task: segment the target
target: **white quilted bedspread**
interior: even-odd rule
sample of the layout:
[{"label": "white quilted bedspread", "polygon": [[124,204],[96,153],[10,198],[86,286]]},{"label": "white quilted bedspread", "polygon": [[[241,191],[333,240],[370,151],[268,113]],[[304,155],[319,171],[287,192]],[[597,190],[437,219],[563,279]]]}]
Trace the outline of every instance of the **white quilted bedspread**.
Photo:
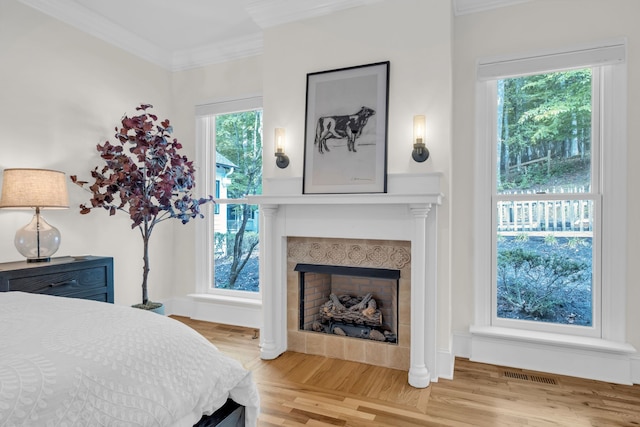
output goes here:
[{"label": "white quilted bedspread", "polygon": [[255,426],[259,405],[258,392],[249,372],[238,362],[220,353],[216,347],[192,329],[173,319],[139,309],[91,301],[17,292],[0,292],[0,426],[160,426],[192,426],[205,414],[210,414],[225,403],[228,397],[247,407],[247,426]]}]

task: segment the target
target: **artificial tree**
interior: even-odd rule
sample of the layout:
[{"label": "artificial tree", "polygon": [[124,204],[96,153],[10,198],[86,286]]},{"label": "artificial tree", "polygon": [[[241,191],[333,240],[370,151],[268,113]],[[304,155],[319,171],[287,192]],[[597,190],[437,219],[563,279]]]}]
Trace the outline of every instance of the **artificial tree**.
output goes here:
[{"label": "artificial tree", "polygon": [[138,228],[143,241],[142,303],[134,306],[147,309],[158,308],[161,304],[150,302],[148,298],[149,250],[150,237],[156,225],[163,221],[173,218],[181,220],[184,225],[192,218],[203,217],[199,206],[214,200],[211,196],[204,198],[195,198],[192,193],[195,184],[193,163],[178,152],[182,147],[176,138],[170,139],[173,129],[167,118],[158,124],[158,116],[146,111],[153,107],[148,104],[143,104],[135,109],[142,112],[138,115],[130,117],[125,115],[121,120],[121,127],[116,127],[115,139],[119,142],[114,145],[107,141],[102,145],[98,144],[97,149],[106,164],[102,167],[96,166],[90,173],[95,182],[80,181],[74,174],[70,177],[73,182],[91,193],[90,205],[80,204],[80,214],[87,214],[96,208],[103,208],[109,211],[110,216],[122,211],[127,213],[132,221],[131,228]]}]

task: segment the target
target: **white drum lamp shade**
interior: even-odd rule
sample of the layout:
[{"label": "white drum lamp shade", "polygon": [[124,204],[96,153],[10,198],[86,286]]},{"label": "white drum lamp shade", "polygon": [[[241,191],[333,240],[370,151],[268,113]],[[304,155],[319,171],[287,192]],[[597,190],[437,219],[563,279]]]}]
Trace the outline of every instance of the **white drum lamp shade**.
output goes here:
[{"label": "white drum lamp shade", "polygon": [[3,175],[2,191],[0,199],[0,208],[35,209],[35,214],[31,222],[17,231],[14,242],[18,251],[27,258],[27,262],[46,262],[58,250],[61,239],[59,231],[44,220],[39,213],[41,209],[69,208],[67,187],[64,172],[44,169],[5,169]]}]

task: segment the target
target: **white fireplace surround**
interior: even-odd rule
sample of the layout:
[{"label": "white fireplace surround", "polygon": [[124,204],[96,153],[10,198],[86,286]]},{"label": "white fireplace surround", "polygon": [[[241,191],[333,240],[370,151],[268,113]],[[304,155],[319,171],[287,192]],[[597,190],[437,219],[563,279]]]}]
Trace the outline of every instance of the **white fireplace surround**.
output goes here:
[{"label": "white fireplace surround", "polygon": [[388,192],[383,194],[344,194],[300,195],[301,178],[265,180],[264,187],[268,194],[249,197],[249,203],[261,205],[261,261],[263,325],[261,332],[261,357],[268,360],[276,358],[287,350],[287,275],[286,238],[292,236],[303,237],[369,239],[376,240],[402,240],[411,242],[411,315],[409,384],[417,388],[427,387],[431,381],[437,381],[437,303],[437,208],[441,203],[440,174],[403,174],[388,176]]}]

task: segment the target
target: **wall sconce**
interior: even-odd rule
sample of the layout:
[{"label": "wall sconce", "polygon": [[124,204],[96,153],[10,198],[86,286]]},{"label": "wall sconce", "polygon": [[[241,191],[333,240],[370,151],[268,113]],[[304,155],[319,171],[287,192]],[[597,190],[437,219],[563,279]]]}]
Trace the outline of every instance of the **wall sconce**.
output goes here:
[{"label": "wall sconce", "polygon": [[412,157],[414,161],[419,162],[423,162],[428,159],[429,155],[429,151],[426,147],[424,142],[425,128],[425,115],[415,115],[413,121],[413,146]]},{"label": "wall sconce", "polygon": [[35,214],[31,222],[16,232],[14,243],[18,252],[27,258],[27,262],[48,262],[59,247],[61,239],[60,232],[54,227],[48,224],[40,214],[40,210],[44,208],[69,208],[68,196],[64,172],[42,169],[5,169],[3,174],[2,193],[0,199],[0,208],[35,208]]},{"label": "wall sconce", "polygon": [[276,165],[282,169],[286,168],[289,164],[289,157],[284,153],[285,133],[285,128],[275,128],[275,147]]}]

